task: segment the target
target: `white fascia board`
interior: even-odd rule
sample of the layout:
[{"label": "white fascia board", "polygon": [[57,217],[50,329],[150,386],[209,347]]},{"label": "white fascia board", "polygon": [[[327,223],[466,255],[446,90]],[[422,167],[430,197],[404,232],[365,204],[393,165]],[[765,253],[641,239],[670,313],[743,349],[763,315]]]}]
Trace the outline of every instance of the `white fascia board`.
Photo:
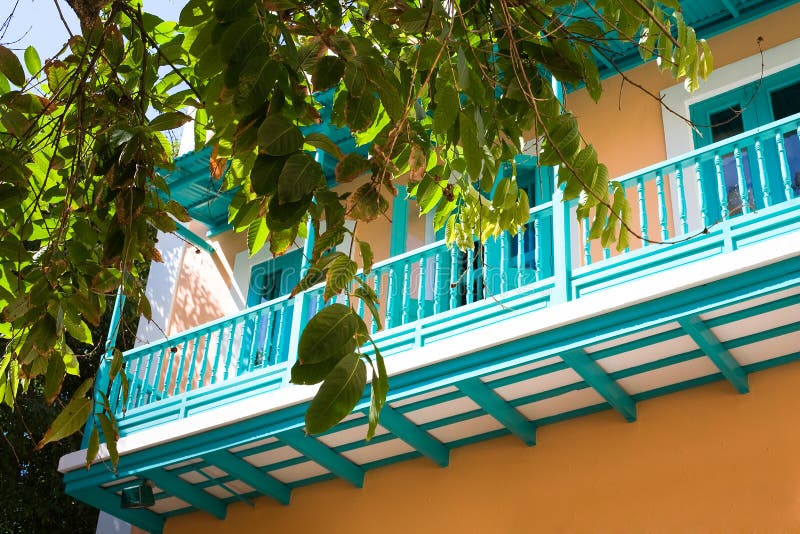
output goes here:
[{"label": "white fascia board", "polygon": [[[588,295],[579,299],[505,320],[502,328],[491,326],[477,328],[470,332],[427,344],[399,357],[386,358],[387,374],[394,376],[473,353],[632,306],[800,256],[800,240],[795,232],[729,253],[717,256]],[[120,439],[118,446],[120,455],[131,453],[277,411],[312,399],[319,387],[290,385],[282,389],[265,393],[233,404],[135,433]],[[85,451],[77,451],[61,457],[58,470],[65,473],[85,466]],[[107,460],[106,449],[102,449],[97,461]]]}]

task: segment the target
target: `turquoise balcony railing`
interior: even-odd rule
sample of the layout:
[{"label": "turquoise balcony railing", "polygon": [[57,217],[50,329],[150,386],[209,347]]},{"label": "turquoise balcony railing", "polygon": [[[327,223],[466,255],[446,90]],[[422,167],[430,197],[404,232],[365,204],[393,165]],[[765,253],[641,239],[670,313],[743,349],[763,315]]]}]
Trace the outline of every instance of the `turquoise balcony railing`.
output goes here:
[{"label": "turquoise balcony railing", "polygon": [[[669,268],[730,250],[750,235],[791,231],[800,190],[800,113],[619,178],[637,215],[630,228],[638,237],[632,240],[632,249],[613,255],[587,240],[588,224],[575,220],[574,203],[561,203],[557,192],[553,201],[532,208],[525,230],[513,236],[505,235],[465,252],[448,248],[442,240],[376,264],[369,274],[358,274],[378,294],[380,317],[374,317],[355,298],[350,302],[376,333],[380,321],[386,329],[375,337],[388,356],[420,343],[424,327],[432,340],[442,331],[470,329],[470,321],[486,319],[487,303],[548,306]],[[171,420],[244,398],[256,391],[280,388],[287,383],[300,334],[308,319],[327,303],[348,301],[346,292],[324,302],[322,285],[290,297],[283,297],[124,353],[130,392],[125,403],[118,387],[112,393],[112,403],[119,415],[122,432]]]}]

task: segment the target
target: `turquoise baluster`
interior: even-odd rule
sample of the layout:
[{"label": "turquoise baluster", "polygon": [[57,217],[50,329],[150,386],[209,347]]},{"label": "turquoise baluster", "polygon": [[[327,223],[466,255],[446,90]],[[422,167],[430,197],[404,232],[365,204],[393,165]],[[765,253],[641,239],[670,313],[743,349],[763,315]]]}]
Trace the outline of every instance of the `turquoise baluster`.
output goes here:
[{"label": "turquoise baluster", "polygon": [[466,283],[466,302],[469,304],[473,303],[475,299],[475,276],[474,278],[475,272],[473,267],[474,263],[474,249],[469,249],[467,252],[467,260]]},{"label": "turquoise baluster", "polygon": [[201,337],[202,337],[202,332],[198,332],[195,337],[193,341],[193,345],[190,364],[185,391],[188,392],[193,388],[193,384],[195,375],[197,355]]},{"label": "turquoise baluster", "polygon": [[443,266],[444,262],[442,258],[443,253],[437,249],[434,259],[435,265],[434,301],[434,314],[441,313],[443,310],[443,298],[448,294],[444,292],[444,284],[443,280],[444,276],[444,271]]},{"label": "turquoise baluster", "polygon": [[[648,236],[648,223],[645,196],[645,186],[644,177],[640,176],[637,180],[637,188],[639,208],[640,218],[640,226],[642,238],[642,247],[645,247],[649,245]],[[588,227],[586,230],[586,234],[588,237]],[[588,224],[588,219],[587,217],[585,224]]]},{"label": "turquoise baluster", "polygon": [[533,220],[534,242],[534,266],[535,280],[538,281],[541,279],[542,269],[541,270],[540,260],[542,256],[540,233],[540,220],[538,214],[535,215]]},{"label": "turquoise baluster", "polygon": [[[146,404],[145,394],[148,388],[152,391],[154,387],[151,383],[150,371],[153,357],[153,353],[148,353],[147,362],[145,368],[145,372],[143,376],[143,380],[145,385],[142,389],[139,400],[138,405],[142,405]],[[146,358],[143,354],[141,358]]]},{"label": "turquoise baluster", "polygon": [[721,156],[715,152],[714,157],[714,165],[721,211],[721,217],[723,221],[728,219],[729,215],[727,199],[727,191],[725,182]]},{"label": "turquoise baluster", "polygon": [[661,235],[661,240],[664,241],[669,238],[668,225],[667,210],[664,187],[663,174],[660,169],[656,174],[657,203],[659,214],[659,220]]},{"label": "turquoise baluster", "polygon": [[183,376],[185,364],[186,356],[188,348],[189,339],[184,339],[183,346],[179,363],[178,372],[175,378],[175,384],[173,392],[173,395],[177,395],[179,391]]},{"label": "turquoise baluster", "polygon": [[171,386],[172,379],[173,369],[175,365],[174,358],[178,351],[177,343],[169,348],[168,364],[166,377],[165,378],[163,390],[164,398],[168,397]]},{"label": "turquoise baluster", "polygon": [[[162,393],[161,389],[159,385],[164,374],[162,367],[164,360],[165,353],[171,348],[166,344],[162,346],[158,354],[155,376],[154,377],[153,394],[160,394]],[[164,390],[166,390],[166,386],[164,386]]]},{"label": "turquoise baluster", "polygon": [[421,319],[425,317],[426,289],[426,277],[427,265],[426,267],[427,259],[426,254],[423,254],[419,260],[419,283],[418,296],[417,319]]},{"label": "turquoise baluster", "polygon": [[198,378],[198,386],[206,385],[205,381],[205,377],[208,367],[208,358],[209,348],[212,332],[208,331],[205,336],[203,354],[203,358],[199,377]]},{"label": "turquoise baluster", "polygon": [[755,148],[758,166],[759,180],[762,190],[764,206],[768,207],[772,204],[770,190],[769,181],[767,175],[761,140],[756,138],[755,143]]},{"label": "turquoise baluster", "polygon": [[583,218],[583,243],[584,265],[590,265],[592,261],[591,254],[591,245],[589,237],[590,233],[590,221],[588,217]]},{"label": "turquoise baluster", "polygon": [[[264,329],[264,337],[263,344],[261,349],[262,357],[258,364],[260,368],[265,366],[265,362],[267,362],[277,358],[277,354],[274,359],[272,356],[274,349],[272,343],[275,320],[277,313],[274,306],[270,306],[266,315],[266,323]],[[251,369],[255,367],[255,357],[251,365]]]},{"label": "turquoise baluster", "polygon": [[696,158],[694,162],[694,169],[697,183],[698,197],[698,202],[700,213],[700,220],[701,224],[705,229],[709,224],[708,215],[705,197],[705,188],[702,173],[702,167],[700,159]]},{"label": "turquoise baluster", "polygon": [[525,249],[524,234],[525,228],[523,226],[518,227],[516,236],[517,242],[517,263],[516,284],[516,288],[522,287],[523,283],[523,274],[525,266]]},{"label": "turquoise baluster", "polygon": [[229,378],[231,363],[232,361],[236,335],[236,330],[239,322],[238,318],[234,318],[231,322],[230,336],[228,342],[228,348],[224,364],[223,380],[227,380]]},{"label": "turquoise baluster", "polygon": [[397,289],[397,283],[395,275],[395,270],[393,265],[389,265],[387,268],[387,298],[386,321],[386,328],[392,328],[395,324],[395,300]]},{"label": "turquoise baluster", "polygon": [[[450,309],[455,309],[458,305],[458,285],[459,281],[458,276],[458,249],[454,247],[450,249],[450,262],[451,266],[450,271],[450,280],[449,289],[450,297],[449,301],[450,305]],[[485,273],[484,274],[484,281],[486,280]],[[469,265],[467,269],[471,268]]]},{"label": "turquoise baluster", "polygon": [[221,325],[219,330],[217,330],[215,355],[213,361],[212,367],[211,384],[216,383],[217,378],[219,369],[219,365],[221,357],[224,337],[224,328],[228,325],[227,324]]},{"label": "turquoise baluster", "polygon": [[749,192],[747,188],[744,171],[741,150],[737,145],[734,149],[734,155],[739,189],[741,200],[742,211],[746,214],[751,212],[749,201]]},{"label": "turquoise baluster", "polygon": [[279,305],[277,330],[275,356],[274,360],[270,360],[270,364],[280,363],[286,360],[286,356],[283,352],[283,341],[285,329],[287,300],[282,300]]},{"label": "turquoise baluster", "polygon": [[688,233],[688,226],[686,204],[686,200],[684,188],[683,173],[682,164],[678,163],[675,167],[675,171],[676,187],[679,204],[679,217],[681,224],[682,235]]},{"label": "turquoise baluster", "polygon": [[510,258],[509,243],[508,244],[509,235],[505,232],[503,232],[500,237],[500,292],[504,292],[508,290],[509,262]]},{"label": "turquoise baluster", "polygon": [[410,299],[411,295],[411,269],[410,260],[406,259],[404,263],[403,270],[402,299],[402,307],[401,324],[407,324],[410,319],[410,312],[411,303]]},{"label": "turquoise baluster", "polygon": [[[378,306],[380,306],[381,284],[381,271],[373,271],[375,283],[374,284],[374,289],[378,302]],[[378,317],[373,317],[372,322],[371,329],[373,333],[377,331],[378,327]]]},{"label": "turquoise baluster", "polygon": [[782,182],[784,186],[784,192],[787,200],[794,197],[791,181],[791,170],[790,170],[784,142],[784,138],[780,131],[775,134],[775,139],[778,151]]}]

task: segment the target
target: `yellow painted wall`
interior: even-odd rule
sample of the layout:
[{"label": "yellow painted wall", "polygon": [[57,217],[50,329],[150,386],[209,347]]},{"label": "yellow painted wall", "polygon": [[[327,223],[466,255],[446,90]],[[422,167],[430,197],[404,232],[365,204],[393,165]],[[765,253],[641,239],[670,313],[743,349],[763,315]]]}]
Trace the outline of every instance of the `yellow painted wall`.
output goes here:
[{"label": "yellow painted wall", "polygon": [[419,532],[508,533],[553,532],[800,532],[800,425],[796,424],[800,406],[800,362],[750,375],[752,393],[738,396],[729,384],[721,382],[639,403],[639,422],[625,423],[616,412],[609,411],[539,428],[538,445],[529,448],[511,436],[452,450],[450,468],[440,468],[423,458],[368,471],[363,489],[355,489],[339,479],[296,489],[287,508],[266,498],[256,499],[254,508],[242,503],[230,504],[226,521],[219,521],[202,512],[168,519],[165,534],[217,534],[251,532],[344,533],[373,531],[386,533]]}]

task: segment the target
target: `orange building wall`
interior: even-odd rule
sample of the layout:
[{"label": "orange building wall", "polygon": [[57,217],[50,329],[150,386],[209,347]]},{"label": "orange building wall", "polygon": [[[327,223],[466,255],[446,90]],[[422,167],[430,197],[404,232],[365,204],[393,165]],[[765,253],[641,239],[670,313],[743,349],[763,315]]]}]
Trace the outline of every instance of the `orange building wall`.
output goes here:
[{"label": "orange building wall", "polygon": [[539,428],[538,445],[529,448],[513,437],[498,438],[451,451],[450,467],[440,469],[427,459],[407,461],[367,472],[364,489],[355,489],[339,479],[294,489],[290,506],[281,506],[266,498],[256,499],[254,508],[240,502],[229,506],[227,520],[219,521],[201,512],[167,519],[165,534],[188,534],[257,532],[340,533],[379,531],[387,534],[407,532],[519,533],[542,532],[800,532],[800,427],[795,422],[800,411],[800,362],[750,375],[752,393],[739,396],[728,383],[721,382],[638,403],[639,422],[625,423],[617,412],[609,411]]}]

